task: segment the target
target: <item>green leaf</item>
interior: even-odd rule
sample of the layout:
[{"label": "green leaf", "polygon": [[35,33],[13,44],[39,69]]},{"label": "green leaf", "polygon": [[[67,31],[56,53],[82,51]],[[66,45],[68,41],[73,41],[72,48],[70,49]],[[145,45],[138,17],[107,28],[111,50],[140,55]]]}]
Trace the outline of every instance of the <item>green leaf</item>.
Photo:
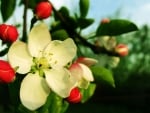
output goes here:
[{"label": "green leaf", "polygon": [[112,85],[110,86],[115,87],[115,83],[112,72],[109,70],[103,67],[96,65],[92,67],[91,68],[92,71],[96,82],[107,84]]},{"label": "green leaf", "polygon": [[78,23],[81,29],[83,29],[91,25],[92,23],[93,25],[94,19],[88,18],[90,19],[83,18],[79,18],[78,21]]},{"label": "green leaf", "polygon": [[90,99],[93,95],[95,91],[96,87],[96,84],[92,83],[91,83],[87,89],[81,89],[82,98],[81,102],[84,103]]},{"label": "green leaf", "polygon": [[90,4],[89,0],[81,0],[79,1],[80,11],[80,16],[84,18],[85,17],[87,16],[89,8],[89,4]]},{"label": "green leaf", "polygon": [[67,110],[69,103],[65,101],[60,97],[53,92],[51,92],[47,99],[47,100],[44,106],[39,109],[38,112],[39,113],[63,113]]},{"label": "green leaf", "polygon": [[[73,30],[75,29],[79,26],[77,26],[77,21],[75,17],[70,16],[69,11],[66,7],[62,7],[59,11],[60,15],[64,18],[62,19],[66,22],[65,25],[66,23],[65,27],[67,24],[67,27],[71,27],[69,28]],[[57,20],[60,18],[57,19],[57,15],[55,15],[55,19]],[[64,23],[62,22],[61,23],[63,27],[64,25]]]},{"label": "green leaf", "polygon": [[10,18],[13,13],[15,9],[16,4],[16,0],[1,0],[1,11],[2,17],[4,22],[8,20],[9,18],[9,16]]},{"label": "green leaf", "polygon": [[117,19],[113,20],[109,21],[111,22],[105,23],[100,24],[100,25],[97,30],[96,34],[97,36],[108,35],[112,36],[119,35],[121,34],[130,32],[138,30],[137,26],[133,23],[127,20]]},{"label": "green leaf", "polygon": [[66,30],[62,29],[58,30],[57,30],[51,33],[53,39],[56,40],[64,40],[69,37],[68,32],[67,34]]}]

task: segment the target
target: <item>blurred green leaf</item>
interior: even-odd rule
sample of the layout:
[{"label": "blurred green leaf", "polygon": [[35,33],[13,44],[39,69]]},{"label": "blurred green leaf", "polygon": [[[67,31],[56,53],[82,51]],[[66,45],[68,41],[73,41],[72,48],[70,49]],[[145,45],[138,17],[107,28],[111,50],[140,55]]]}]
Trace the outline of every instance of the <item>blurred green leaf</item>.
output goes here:
[{"label": "blurred green leaf", "polygon": [[9,16],[10,18],[13,13],[15,9],[16,4],[16,0],[1,0],[1,11],[2,17],[4,22],[8,20],[9,18]]},{"label": "blurred green leaf", "polygon": [[95,81],[99,83],[102,83],[112,85],[110,86],[115,87],[115,83],[112,72],[109,70],[101,66],[97,65],[92,67],[91,68],[91,69],[95,78]]},{"label": "blurred green leaf", "polygon": [[63,7],[65,6],[61,7],[62,8],[58,11],[61,13],[65,16],[69,16],[69,9],[68,11],[67,7]]},{"label": "blurred green leaf", "polygon": [[[78,27],[76,18],[71,16],[70,17],[69,11],[66,7],[62,7],[59,11],[60,14],[63,19],[62,20],[64,21],[61,21],[61,25],[64,26],[64,25],[68,27],[71,27],[69,28],[73,30],[76,29]],[[57,15],[55,15],[55,19],[58,20],[60,20],[60,17],[57,18]],[[65,23],[62,22],[66,21],[65,22]]]},{"label": "blurred green leaf", "polygon": [[51,33],[53,40],[64,40],[69,37],[68,32],[67,34],[66,30],[62,29],[58,30],[57,30]]},{"label": "blurred green leaf", "polygon": [[93,25],[94,19],[88,18],[90,19],[83,18],[79,18],[78,21],[78,23],[81,29],[83,29],[91,25],[92,23]]},{"label": "blurred green leaf", "polygon": [[85,17],[87,16],[89,8],[90,3],[89,0],[81,0],[79,1],[80,11],[80,16],[84,18]]},{"label": "blurred green leaf", "polygon": [[93,95],[95,91],[96,87],[96,84],[92,83],[91,83],[87,89],[81,89],[82,97],[81,103],[82,102],[83,103],[90,99]]},{"label": "blurred green leaf", "polygon": [[97,30],[96,34],[97,36],[108,35],[112,36],[119,35],[121,34],[130,32],[138,30],[137,26],[133,23],[127,20],[117,19],[113,20],[109,21],[111,22],[105,23],[100,24],[100,25]]}]

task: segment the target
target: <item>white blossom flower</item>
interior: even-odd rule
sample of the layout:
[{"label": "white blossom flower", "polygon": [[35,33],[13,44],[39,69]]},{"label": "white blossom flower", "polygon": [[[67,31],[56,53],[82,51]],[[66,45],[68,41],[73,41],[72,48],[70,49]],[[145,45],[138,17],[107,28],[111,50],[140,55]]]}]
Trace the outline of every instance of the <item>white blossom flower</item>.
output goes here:
[{"label": "white blossom flower", "polygon": [[94,78],[92,73],[89,67],[92,65],[93,65],[98,62],[96,61],[98,60],[96,60],[92,58],[89,58],[81,57],[79,58],[70,66],[69,71],[71,72],[72,76],[74,76],[76,78],[77,82],[76,86],[78,86],[78,87],[87,89],[88,87],[90,82],[94,81]]},{"label": "white blossom flower", "polygon": [[51,37],[47,27],[44,23],[42,23],[33,27],[29,35],[28,39],[28,43],[25,43],[21,41],[17,41],[12,44],[9,50],[8,55],[8,59],[12,67],[16,68],[17,67],[18,67],[17,72],[21,74],[27,74],[23,80],[21,84],[20,91],[20,97],[22,104],[26,107],[31,110],[34,110],[40,107],[45,104],[47,97],[50,93],[52,91],[54,92],[63,98],[64,98],[68,97],[72,88],[74,88],[76,81],[66,67],[67,67],[69,63],[71,63],[76,54],[76,46],[71,38],[69,38],[63,41],[55,40],[51,41]]}]

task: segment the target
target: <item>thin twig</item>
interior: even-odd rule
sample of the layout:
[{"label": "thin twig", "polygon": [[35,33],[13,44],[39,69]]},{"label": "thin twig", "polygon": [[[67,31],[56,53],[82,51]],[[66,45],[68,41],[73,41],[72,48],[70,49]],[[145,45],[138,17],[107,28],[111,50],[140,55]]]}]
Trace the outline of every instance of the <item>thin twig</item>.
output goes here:
[{"label": "thin twig", "polygon": [[61,13],[57,11],[51,2],[50,2],[53,8],[53,10],[56,15],[60,20],[62,24],[67,31],[70,37],[71,36],[77,44],[77,42],[79,42],[83,44],[85,46],[91,48],[92,51],[97,54],[102,53],[103,53],[113,56],[118,56],[118,54],[114,53],[114,50],[113,52],[111,51],[106,50],[104,47],[101,47],[96,45],[89,42],[79,34],[73,29],[72,28],[71,26],[66,20]]},{"label": "thin twig", "polygon": [[27,40],[27,15],[28,3],[29,1],[28,0],[24,0],[24,8],[23,21],[23,36],[22,41],[26,42]]}]

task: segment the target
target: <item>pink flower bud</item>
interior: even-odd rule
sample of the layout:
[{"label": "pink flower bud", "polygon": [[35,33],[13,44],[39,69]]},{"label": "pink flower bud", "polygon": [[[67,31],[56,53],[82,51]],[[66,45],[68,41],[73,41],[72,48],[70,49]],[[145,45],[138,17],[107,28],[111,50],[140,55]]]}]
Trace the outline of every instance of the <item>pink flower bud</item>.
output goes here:
[{"label": "pink flower bud", "polygon": [[14,70],[7,61],[0,60],[0,82],[4,83],[8,83],[12,82],[15,78],[15,71]]},{"label": "pink flower bud", "polygon": [[51,15],[52,11],[52,4],[51,6],[50,2],[41,2],[37,4],[35,8],[34,12],[38,20],[39,19],[45,19],[49,17]]},{"label": "pink flower bud", "polygon": [[123,44],[120,44],[115,47],[115,52],[119,54],[121,56],[127,56],[128,54],[128,49],[127,45]]},{"label": "pink flower bud", "polygon": [[105,24],[110,22],[110,19],[106,18],[104,18],[101,20],[101,24]]},{"label": "pink flower bud", "polygon": [[89,67],[92,65],[96,64],[98,61],[97,60],[93,58],[84,57],[80,57],[74,62],[78,63],[82,63]]},{"label": "pink flower bud", "polygon": [[18,32],[16,27],[11,25],[1,24],[0,27],[0,39],[1,37],[2,41],[7,42],[11,42],[11,43],[17,40],[18,36]]},{"label": "pink flower bud", "polygon": [[79,103],[81,100],[82,96],[78,88],[76,87],[72,89],[68,98],[67,99],[68,102],[73,103]]}]

